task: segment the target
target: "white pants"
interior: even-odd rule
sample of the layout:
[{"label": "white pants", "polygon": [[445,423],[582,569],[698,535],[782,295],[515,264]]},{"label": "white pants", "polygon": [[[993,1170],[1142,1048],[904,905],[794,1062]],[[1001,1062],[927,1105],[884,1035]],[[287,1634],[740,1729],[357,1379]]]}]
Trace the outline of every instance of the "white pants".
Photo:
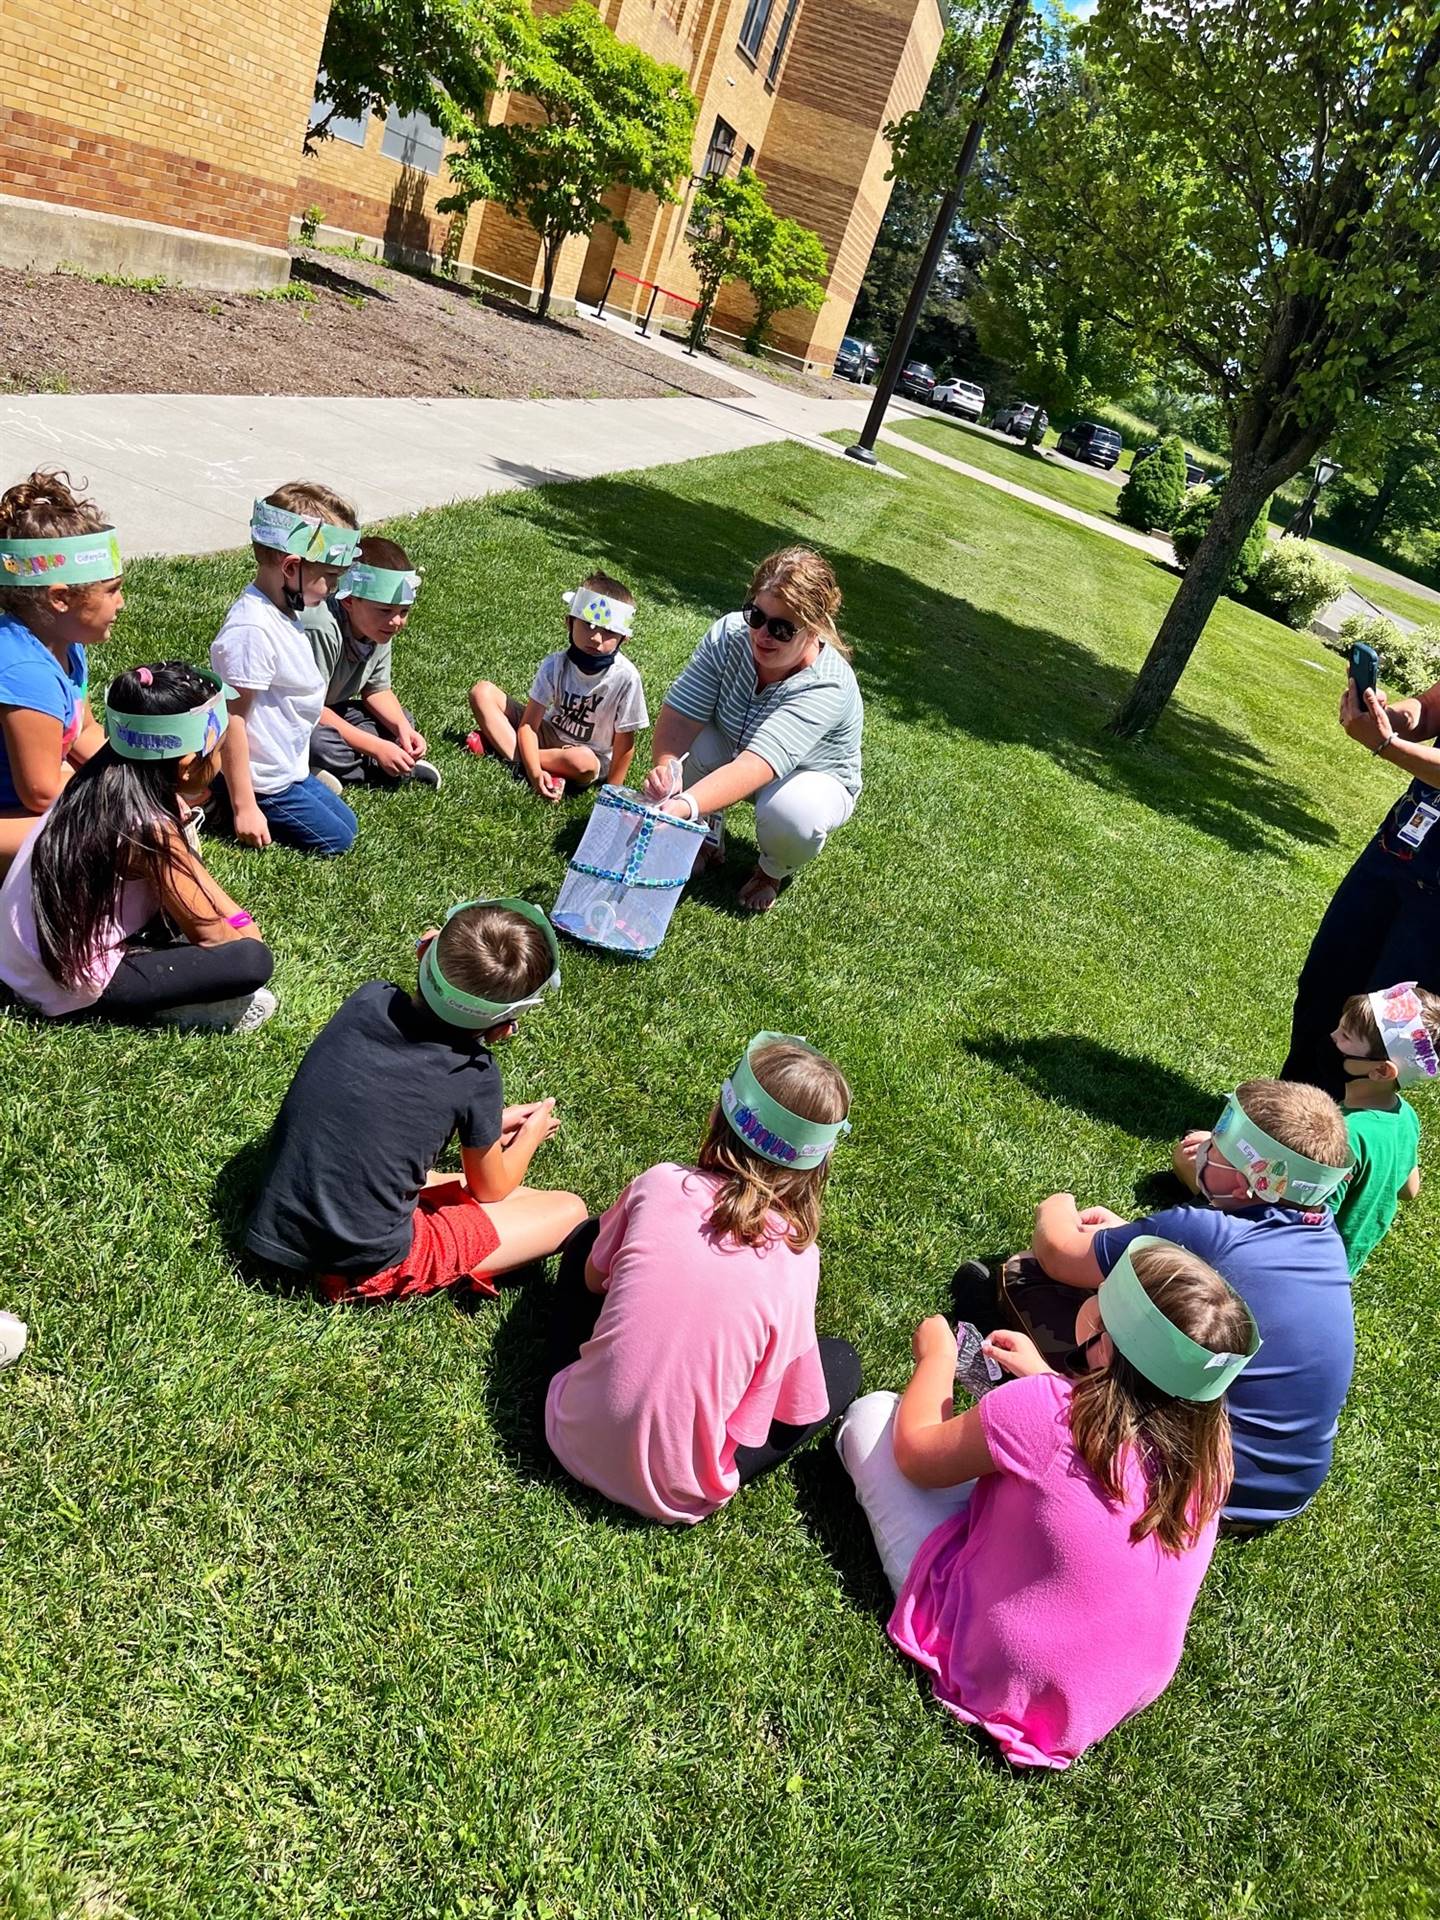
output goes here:
[{"label": "white pants", "polygon": [[894,1417],[899,1401],[895,1393],[873,1392],[850,1403],[834,1438],[838,1453],[855,1486],[856,1495],[870,1525],[882,1566],[897,1596],[919,1548],[931,1532],[967,1504],[976,1484],[973,1480],[945,1489],[919,1488],[905,1478],[895,1461],[893,1438]]},{"label": "white pants", "polygon": [[[829,834],[846,822],[854,811],[855,800],[842,783],[830,774],[800,769],[765,786],[753,795],[760,868],[772,879],[788,878],[819,855]],[[716,727],[706,726],[693,743],[683,772],[687,786],[736,758],[737,750]]]}]

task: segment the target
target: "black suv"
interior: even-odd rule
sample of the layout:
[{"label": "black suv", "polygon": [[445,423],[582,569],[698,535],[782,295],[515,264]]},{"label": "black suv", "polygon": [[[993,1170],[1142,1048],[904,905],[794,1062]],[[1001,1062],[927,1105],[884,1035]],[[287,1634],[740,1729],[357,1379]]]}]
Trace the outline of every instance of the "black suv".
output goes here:
[{"label": "black suv", "polygon": [[1066,428],[1058,435],[1056,451],[1108,471],[1118,463],[1122,448],[1121,436],[1117,431],[1094,422],[1078,422]]},{"label": "black suv", "polygon": [[845,336],[836,354],[833,371],[836,375],[857,382],[864,382],[873,374],[878,364],[878,353],[870,343],[851,336]]},{"label": "black suv", "polygon": [[924,363],[913,361],[908,363],[898,377],[897,390],[913,398],[928,402],[932,396],[937,382],[933,369]]}]

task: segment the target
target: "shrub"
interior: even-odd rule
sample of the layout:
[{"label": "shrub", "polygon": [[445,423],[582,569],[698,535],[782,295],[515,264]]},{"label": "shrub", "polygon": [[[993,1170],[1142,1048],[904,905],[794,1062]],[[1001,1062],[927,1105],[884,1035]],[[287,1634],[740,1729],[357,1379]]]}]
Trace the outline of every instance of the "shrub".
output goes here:
[{"label": "shrub", "polygon": [[[1172,540],[1177,560],[1183,568],[1189,565],[1208,530],[1219,496],[1219,490],[1208,486],[1193,488],[1181,509],[1172,531]],[[1225,590],[1232,594],[1243,593],[1249,586],[1266,546],[1269,504],[1268,500],[1261,508],[1232,566]]]},{"label": "shrub", "polygon": [[1418,695],[1440,680],[1440,626],[1428,626],[1406,632],[1384,616],[1355,615],[1348,618],[1340,628],[1340,644],[1345,651],[1358,642],[1370,645],[1378,655],[1380,683],[1388,693],[1406,696]]},{"label": "shrub", "polygon": [[301,245],[312,248],[316,243],[319,228],[324,219],[324,208],[316,204],[311,204],[304,209],[300,217],[298,237]]},{"label": "shrub", "polygon": [[1313,543],[1292,537],[1268,542],[1258,561],[1253,580],[1253,592],[1266,613],[1297,630],[1307,628],[1317,613],[1337,599],[1348,587],[1348,571]]},{"label": "shrub", "polygon": [[1178,436],[1167,437],[1149,458],[1134,467],[1119,496],[1118,515],[1123,522],[1142,531],[1154,528],[1169,530],[1174,526],[1186,495],[1186,472],[1183,448]]}]

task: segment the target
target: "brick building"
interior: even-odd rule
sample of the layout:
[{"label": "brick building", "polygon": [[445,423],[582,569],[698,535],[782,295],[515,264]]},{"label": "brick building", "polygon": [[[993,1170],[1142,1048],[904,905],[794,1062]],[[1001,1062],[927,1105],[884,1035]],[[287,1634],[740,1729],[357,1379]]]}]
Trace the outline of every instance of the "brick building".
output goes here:
[{"label": "brick building", "polygon": [[[412,261],[443,252],[449,223],[433,209],[448,188],[439,131],[413,115],[337,123],[315,157],[302,156],[330,0],[62,0],[4,0],[0,7],[0,264],[50,269],[65,263],[225,288],[262,287],[287,277],[289,238],[304,207],[321,206],[330,235],[360,236]],[[889,193],[883,125],[919,102],[944,31],[938,0],[602,0],[603,17],[623,37],[684,70],[700,102],[693,173],[753,163],[778,210],[819,231],[830,260],[827,299],[820,313],[779,315],[771,337],[780,350],[827,367],[844,330]],[[632,232],[624,244],[606,227],[567,246],[556,278],[556,298],[598,299],[612,268],[687,295],[695,290],[684,241],[689,202],[662,208],[649,196],[625,195],[620,208]],[[461,269],[525,293],[539,282],[539,238],[493,203],[473,207],[460,247]],[[716,324],[743,332],[748,299],[736,288],[723,295]],[[498,117],[525,109],[501,94],[490,109]]]}]

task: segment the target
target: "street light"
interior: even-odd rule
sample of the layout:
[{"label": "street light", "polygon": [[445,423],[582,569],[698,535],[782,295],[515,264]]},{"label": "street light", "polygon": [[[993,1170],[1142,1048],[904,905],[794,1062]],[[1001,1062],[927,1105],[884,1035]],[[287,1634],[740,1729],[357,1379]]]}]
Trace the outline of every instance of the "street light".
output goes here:
[{"label": "street light", "polygon": [[1318,498],[1321,490],[1342,471],[1342,467],[1325,456],[1317,458],[1310,486],[1301,505],[1282,533],[1282,537],[1310,538]]},{"label": "street light", "polygon": [[979,149],[987,105],[1004,75],[1014,43],[1031,0],[1012,0],[991,65],[978,95],[957,162],[955,177],[943,200],[912,289],[877,384],[869,412],[857,443],[844,449],[847,456],[870,466],[878,464],[874,446],[900,373],[907,360],[922,311],[955,221],[967,179]]}]

